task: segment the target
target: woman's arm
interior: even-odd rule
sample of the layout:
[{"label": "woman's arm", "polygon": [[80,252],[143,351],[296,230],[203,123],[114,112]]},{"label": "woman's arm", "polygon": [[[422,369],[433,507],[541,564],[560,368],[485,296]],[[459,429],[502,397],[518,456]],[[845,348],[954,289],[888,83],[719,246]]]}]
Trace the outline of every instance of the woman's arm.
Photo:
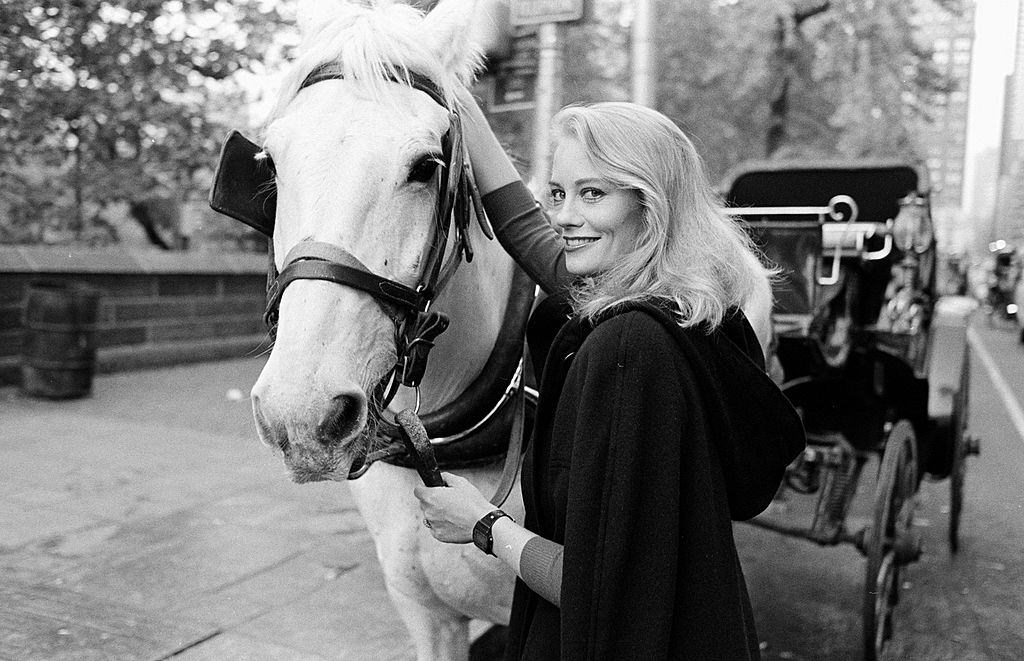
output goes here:
[{"label": "woman's arm", "polygon": [[519,265],[549,294],[560,290],[571,284],[573,278],[565,269],[563,243],[559,235],[550,225],[536,201],[505,152],[473,97],[467,93],[460,96],[464,135],[477,186],[481,194],[484,207],[500,243]]},{"label": "woman's arm", "polygon": [[[493,542],[492,551],[496,557],[506,564],[536,593],[557,606],[560,602],[563,546],[542,538],[508,518],[504,517],[494,522],[491,530]],[[432,487],[418,486],[413,490],[421,505],[425,523],[434,537],[440,541],[450,543],[466,543],[472,541],[472,534],[475,523],[496,508],[467,479],[448,473],[442,473],[447,487]]]},{"label": "woman's arm", "polygon": [[540,537],[507,518],[501,518],[492,525],[493,554],[512,568],[528,587],[544,599],[556,606],[560,604],[564,546]]},{"label": "woman's arm", "polygon": [[521,177],[499,142],[474,97],[466,90],[464,94],[460,94],[458,99],[466,147],[469,154],[477,186],[482,196],[514,182],[521,182]]}]

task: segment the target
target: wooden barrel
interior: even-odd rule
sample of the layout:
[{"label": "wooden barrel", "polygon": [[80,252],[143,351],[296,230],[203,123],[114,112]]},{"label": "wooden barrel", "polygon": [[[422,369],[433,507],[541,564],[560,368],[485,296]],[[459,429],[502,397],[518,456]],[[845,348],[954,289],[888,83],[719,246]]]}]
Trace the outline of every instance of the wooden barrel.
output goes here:
[{"label": "wooden barrel", "polygon": [[22,387],[28,394],[45,398],[60,399],[81,397],[90,394],[95,366],[95,330],[98,314],[100,294],[94,290],[77,284],[54,282],[31,283],[27,289],[23,316]]}]

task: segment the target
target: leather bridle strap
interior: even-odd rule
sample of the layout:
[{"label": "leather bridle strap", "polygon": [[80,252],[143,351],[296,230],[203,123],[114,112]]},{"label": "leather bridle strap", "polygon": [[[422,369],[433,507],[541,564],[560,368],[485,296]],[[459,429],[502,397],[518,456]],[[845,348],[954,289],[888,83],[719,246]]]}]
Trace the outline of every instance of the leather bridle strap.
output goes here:
[{"label": "leather bridle strap", "polygon": [[[425,370],[427,355],[435,337],[449,326],[448,318],[441,313],[428,311],[430,303],[455,272],[464,255],[468,262],[472,257],[464,214],[465,203],[458,200],[460,196],[469,194],[467,179],[469,175],[462,143],[462,134],[458,114],[450,109],[439,89],[431,80],[413,72],[398,68],[386,77],[424,93],[449,112],[449,127],[442,141],[444,166],[438,176],[438,198],[433,217],[434,236],[425,258],[421,279],[415,288],[376,275],[351,254],[338,246],[316,241],[303,241],[290,250],[284,261],[284,266],[268,287],[267,306],[264,317],[272,332],[281,298],[288,284],[299,279],[325,280],[364,291],[383,304],[398,328],[396,343],[398,361],[393,371],[394,378],[391,388],[380,389],[381,402],[385,407],[399,385],[417,387]],[[337,65],[328,64],[317,68],[306,77],[298,90],[323,81],[344,79],[344,71]],[[455,244],[446,259],[445,255],[452,229],[453,216],[460,216],[455,223]],[[386,304],[397,307],[403,314],[393,314]]]},{"label": "leather bridle strap", "polygon": [[373,273],[352,254],[333,244],[307,240],[299,243],[287,253],[284,267],[273,282],[267,294],[267,306],[265,320],[278,306],[282,295],[288,284],[298,279],[324,280],[352,287],[368,293],[376,299],[388,302],[407,312],[421,310],[427,299],[422,292]]}]

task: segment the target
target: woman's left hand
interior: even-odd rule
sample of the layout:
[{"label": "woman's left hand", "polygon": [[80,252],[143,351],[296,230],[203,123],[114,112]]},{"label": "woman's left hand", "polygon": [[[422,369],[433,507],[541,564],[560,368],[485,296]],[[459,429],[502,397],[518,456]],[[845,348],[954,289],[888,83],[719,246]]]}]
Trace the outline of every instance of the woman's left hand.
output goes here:
[{"label": "woman's left hand", "polygon": [[464,543],[472,541],[472,532],[476,522],[495,508],[474,485],[464,478],[450,473],[442,473],[446,487],[435,487],[417,486],[414,490],[415,496],[419,499],[424,518],[424,523],[435,538],[442,542],[455,543]]}]

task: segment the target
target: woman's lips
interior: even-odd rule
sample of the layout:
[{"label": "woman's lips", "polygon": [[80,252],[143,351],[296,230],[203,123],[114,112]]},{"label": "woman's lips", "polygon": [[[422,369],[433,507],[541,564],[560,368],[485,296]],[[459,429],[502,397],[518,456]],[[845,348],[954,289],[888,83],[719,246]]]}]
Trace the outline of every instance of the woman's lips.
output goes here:
[{"label": "woman's lips", "polygon": [[596,237],[565,237],[564,239],[567,251],[573,251],[596,242],[600,239]]}]

